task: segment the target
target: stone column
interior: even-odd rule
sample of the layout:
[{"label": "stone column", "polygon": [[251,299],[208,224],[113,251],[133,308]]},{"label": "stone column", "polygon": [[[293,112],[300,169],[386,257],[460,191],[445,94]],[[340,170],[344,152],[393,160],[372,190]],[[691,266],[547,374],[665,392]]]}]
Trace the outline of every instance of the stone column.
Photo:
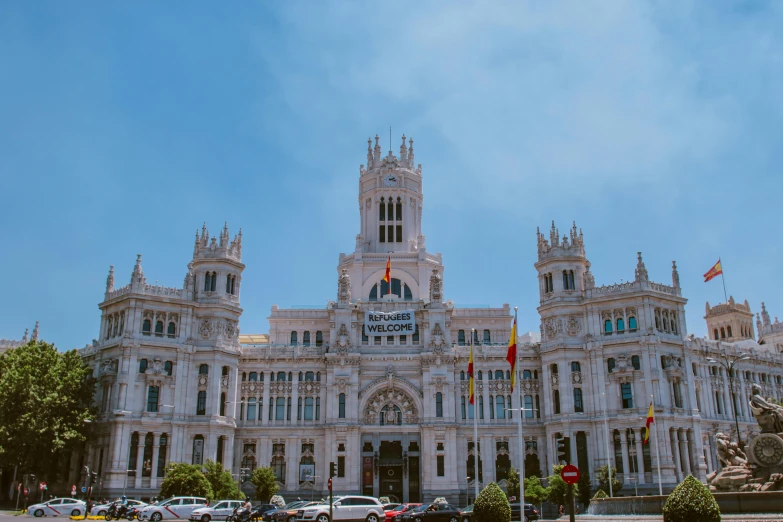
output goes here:
[{"label": "stone column", "polygon": [[151,477],[150,488],[156,488],[157,486],[158,462],[160,446],[160,440],[161,432],[154,432],[153,437],[153,449],[151,467]]},{"label": "stone column", "polygon": [[144,444],[146,437],[146,433],[139,432],[139,442],[137,448],[137,460],[136,464],[135,487],[140,489],[142,480],[143,468]]},{"label": "stone column", "polygon": [[[646,470],[644,460],[644,429],[639,428],[636,443],[636,454],[638,466],[638,480],[639,484],[646,484],[645,474]],[[652,444],[653,441],[652,432],[650,438],[647,444]]]},{"label": "stone column", "polygon": [[683,462],[681,463],[684,465],[683,472],[683,476],[691,475],[691,462],[687,440],[685,430],[679,429],[677,432],[680,450],[680,455]]},{"label": "stone column", "polygon": [[682,480],[681,469],[680,448],[677,437],[677,429],[670,429],[670,432],[669,432],[672,450],[672,454],[674,462],[674,467],[675,479],[678,483]]},{"label": "stone column", "polygon": [[620,432],[620,439],[622,456],[623,468],[623,483],[629,483],[629,478],[631,474],[631,470],[629,466],[629,447],[627,437],[627,430],[623,428]]}]

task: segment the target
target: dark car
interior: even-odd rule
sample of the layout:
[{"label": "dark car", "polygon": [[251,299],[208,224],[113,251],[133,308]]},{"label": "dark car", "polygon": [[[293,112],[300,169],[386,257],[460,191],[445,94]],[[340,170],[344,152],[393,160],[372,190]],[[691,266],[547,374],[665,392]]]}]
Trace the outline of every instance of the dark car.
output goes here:
[{"label": "dark car", "polygon": [[281,508],[279,508],[266,512],[263,516],[263,522],[296,522],[297,509],[311,503],[308,501],[303,501],[294,501]]},{"label": "dark car", "polygon": [[267,513],[278,508],[273,504],[264,503],[256,502],[251,503],[252,509],[250,517],[251,519],[256,521],[263,520],[263,516]]},{"label": "dark car", "polygon": [[396,517],[397,521],[402,522],[460,522],[460,511],[455,507],[449,504],[443,503],[430,503],[428,504],[423,504],[401,514]]},{"label": "dark car", "polygon": [[[539,519],[539,514],[532,504],[525,504],[525,520],[531,522]],[[473,509],[474,505],[470,505],[461,510],[460,522],[470,522],[472,519]],[[519,503],[512,503],[511,506],[512,520],[519,521]]]}]

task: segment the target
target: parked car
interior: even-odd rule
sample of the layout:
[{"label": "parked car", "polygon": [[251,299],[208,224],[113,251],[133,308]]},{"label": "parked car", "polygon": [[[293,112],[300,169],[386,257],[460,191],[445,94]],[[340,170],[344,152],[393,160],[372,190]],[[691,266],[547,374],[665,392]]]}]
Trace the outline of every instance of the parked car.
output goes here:
[{"label": "parked car", "polygon": [[29,506],[27,510],[28,514],[36,517],[49,516],[84,516],[86,509],[86,503],[80,500],[71,498],[56,498],[45,502]]},{"label": "parked car", "polygon": [[[97,516],[104,517],[106,514],[111,503],[106,504],[99,504],[92,507],[90,511],[90,516]],[[136,500],[132,499],[128,499],[127,502],[129,506],[136,507],[140,509],[145,507],[149,504]]]},{"label": "parked car", "polygon": [[389,511],[391,511],[397,508],[402,504],[398,503],[385,503],[387,504],[383,504],[383,508],[384,512]]},{"label": "parked car", "polygon": [[456,507],[446,503],[431,503],[427,504],[423,504],[397,516],[397,522],[457,522],[461,521],[460,512]]},{"label": "parked car", "polygon": [[283,507],[266,512],[263,517],[263,522],[296,522],[297,511],[300,507],[311,504],[316,504],[315,502],[303,501],[299,500],[291,502]]},{"label": "parked car", "polygon": [[216,502],[213,506],[202,507],[192,510],[188,518],[193,521],[210,522],[211,519],[225,520],[227,516],[231,515],[235,508],[243,504],[243,502],[238,500],[225,500]]},{"label": "parked car", "polygon": [[152,522],[158,522],[164,519],[188,519],[192,511],[196,509],[208,506],[206,499],[202,497],[172,497],[172,498],[147,506],[139,513],[139,520],[149,520]]},{"label": "parked car", "polygon": [[277,509],[277,506],[273,504],[255,502],[257,503],[252,503],[252,509],[251,518],[255,521],[259,521],[263,520],[264,515],[269,512]]},{"label": "parked car", "polygon": [[[376,498],[364,496],[343,496],[333,502],[332,507],[332,520],[337,521],[343,520],[348,521],[385,522],[385,514],[383,510],[383,506]],[[296,521],[329,522],[329,503],[317,503],[317,504],[298,509]]]},{"label": "parked car", "polygon": [[410,510],[421,505],[420,503],[410,503],[406,504],[400,504],[396,509],[390,510],[385,511],[386,518],[386,522],[396,522],[398,515]]},{"label": "parked car", "polygon": [[[535,521],[539,519],[539,514],[532,504],[525,504],[525,521],[530,522]],[[460,522],[471,522],[474,505],[470,505],[460,511]],[[519,520],[519,503],[511,503],[512,520]]]}]

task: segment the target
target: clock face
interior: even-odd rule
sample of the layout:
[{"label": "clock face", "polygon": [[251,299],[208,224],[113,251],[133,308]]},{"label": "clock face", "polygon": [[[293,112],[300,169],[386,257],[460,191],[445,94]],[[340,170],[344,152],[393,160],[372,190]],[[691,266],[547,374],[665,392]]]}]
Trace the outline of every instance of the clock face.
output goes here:
[{"label": "clock face", "polygon": [[398,180],[397,176],[393,174],[390,174],[385,177],[384,176],[383,182],[385,186],[389,187],[393,186],[397,186],[398,182]]}]

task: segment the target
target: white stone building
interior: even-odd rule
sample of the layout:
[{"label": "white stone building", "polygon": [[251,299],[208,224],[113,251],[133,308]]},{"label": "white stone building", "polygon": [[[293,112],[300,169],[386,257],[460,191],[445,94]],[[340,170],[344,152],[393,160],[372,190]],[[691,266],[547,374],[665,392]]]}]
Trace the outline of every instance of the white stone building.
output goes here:
[{"label": "white stone building", "polygon": [[[462,503],[473,484],[473,409],[467,401],[467,369],[471,334],[475,345],[481,482],[504,481],[510,465],[517,462],[517,393],[511,393],[509,366],[505,360],[513,312],[507,304],[496,308],[464,308],[446,299],[442,256],[428,251],[422,230],[423,182],[421,166],[414,163],[413,140],[403,140],[398,155],[382,155],[379,143],[368,140],[367,167],[360,166],[359,199],[361,226],[353,253],[338,256],[336,298],[323,308],[271,309],[269,334],[239,335],[242,238],[241,231],[232,241],[227,228],[211,239],[205,225],[197,237],[182,289],[147,285],[139,255],[129,285],[115,289],[113,267],[107,281],[99,338],[81,351],[99,379],[96,400],[100,413],[86,457],[75,463],[68,482],[77,482],[82,463],[99,472],[105,493],[150,497],[156,495],[168,462],[220,461],[238,475],[240,468],[273,467],[285,496],[325,493],[330,461],[337,464],[334,491],[390,496],[403,501],[425,501],[441,495]],[[524,425],[527,466],[548,471],[556,460],[554,439],[570,437],[572,461],[589,473],[607,462],[607,426],[611,456],[630,492],[634,480],[642,491],[652,491],[654,455],[640,442],[650,397],[654,398],[663,479],[668,490],[689,472],[703,479],[716,464],[710,440],[714,432],[732,430],[733,417],[723,404],[730,392],[722,371],[705,360],[719,350],[749,350],[754,359],[745,362],[736,388],[741,397],[740,427],[744,437],[755,426],[745,407],[748,382],[762,382],[771,397],[782,397],[783,360],[775,348],[783,334],[765,313],[759,344],[755,343],[748,310],[727,310],[725,319],[743,323],[726,342],[686,337],[684,305],[675,264],[670,286],[652,282],[639,253],[634,280],[619,285],[595,286],[582,233],[575,226],[562,238],[553,223],[548,239],[539,233],[536,268],[540,284],[541,336],[529,333],[519,338],[522,361],[519,378],[526,415]],[[403,335],[365,336],[365,312],[414,310],[416,329]],[[391,287],[383,280],[388,259],[391,264]]]}]

